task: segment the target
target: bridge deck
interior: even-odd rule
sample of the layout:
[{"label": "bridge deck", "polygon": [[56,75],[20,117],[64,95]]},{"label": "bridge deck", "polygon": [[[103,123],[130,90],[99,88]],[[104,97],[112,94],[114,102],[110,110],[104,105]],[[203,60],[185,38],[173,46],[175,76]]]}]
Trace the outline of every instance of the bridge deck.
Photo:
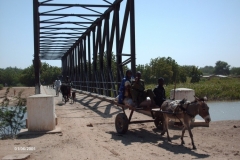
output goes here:
[{"label": "bridge deck", "polygon": [[[76,104],[80,103],[81,104],[85,105],[86,104],[80,102],[82,101],[80,97],[85,96],[88,97],[95,98],[95,100],[98,100],[97,103],[100,103],[101,100],[101,104],[105,104],[107,106],[105,111],[101,111],[105,113],[109,112],[108,109],[113,109],[113,108],[117,109],[116,113],[113,118],[113,122],[116,120],[114,119],[117,114],[122,112],[122,107],[124,108],[127,115],[131,114],[130,113],[130,110],[127,109],[129,108],[121,104],[118,104],[115,100],[115,98],[109,97],[102,95],[97,94],[79,90],[73,89],[74,90],[77,92],[77,98],[76,96],[77,101]],[[191,123],[191,126],[194,127],[209,127],[209,124],[205,123],[205,120],[195,119],[195,121]],[[136,112],[146,115],[148,117],[144,117],[144,119],[151,119],[151,114],[149,111],[141,110],[137,110]],[[43,89],[45,93],[55,95],[55,90],[44,87],[43,88]],[[61,93],[60,96],[54,98],[59,102],[57,103],[61,103]],[[179,120],[175,119],[177,120],[173,120],[172,122],[178,122]],[[96,104],[96,108],[93,108],[97,110],[98,110]],[[70,102],[69,102],[65,105],[69,105]],[[102,106],[101,108],[103,109],[104,107]],[[79,97],[79,94],[80,95],[82,96]],[[143,120],[143,119],[139,119],[139,120]],[[136,113],[132,114],[135,115]],[[174,123],[169,123],[172,124]],[[73,105],[75,105],[74,103]],[[113,116],[112,114],[111,116]]]}]

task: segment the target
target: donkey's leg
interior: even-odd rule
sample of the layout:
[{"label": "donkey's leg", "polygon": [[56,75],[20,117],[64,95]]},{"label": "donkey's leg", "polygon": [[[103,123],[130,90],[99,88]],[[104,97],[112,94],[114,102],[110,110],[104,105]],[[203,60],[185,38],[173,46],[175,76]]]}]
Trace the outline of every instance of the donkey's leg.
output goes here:
[{"label": "donkey's leg", "polygon": [[186,128],[185,123],[184,126],[182,130],[181,143],[181,145],[185,144],[184,140],[183,139]]},{"label": "donkey's leg", "polygon": [[166,126],[165,128],[165,121],[163,124],[163,129],[161,133],[161,135],[164,135],[166,131],[165,130]]},{"label": "donkey's leg", "polygon": [[[190,135],[193,148],[194,149],[196,149],[196,147],[194,143],[193,136],[192,132],[191,131],[190,124],[187,124],[187,128],[189,132],[189,136]],[[189,121],[189,123],[190,123],[190,122]]]},{"label": "donkey's leg", "polygon": [[183,126],[181,140],[181,145],[185,144],[184,140],[183,140],[186,129],[187,127],[188,129],[187,124],[189,124],[188,119],[188,117],[187,119],[185,115],[182,122],[183,124]]},{"label": "donkey's leg", "polygon": [[168,125],[169,119],[166,115],[165,122],[165,126],[167,134],[168,141],[171,142],[170,135],[169,137]]},{"label": "donkey's leg", "polygon": [[163,114],[164,121],[163,124],[163,132],[162,130],[161,135],[164,135],[166,131],[166,127],[167,117]]}]

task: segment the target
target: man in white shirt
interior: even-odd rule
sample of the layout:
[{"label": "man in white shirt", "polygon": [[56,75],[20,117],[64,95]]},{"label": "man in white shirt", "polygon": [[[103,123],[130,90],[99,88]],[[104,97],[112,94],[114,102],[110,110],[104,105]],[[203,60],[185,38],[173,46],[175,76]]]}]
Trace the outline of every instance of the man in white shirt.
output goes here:
[{"label": "man in white shirt", "polygon": [[60,86],[61,86],[61,82],[58,77],[57,80],[55,82],[56,95],[59,96]]}]

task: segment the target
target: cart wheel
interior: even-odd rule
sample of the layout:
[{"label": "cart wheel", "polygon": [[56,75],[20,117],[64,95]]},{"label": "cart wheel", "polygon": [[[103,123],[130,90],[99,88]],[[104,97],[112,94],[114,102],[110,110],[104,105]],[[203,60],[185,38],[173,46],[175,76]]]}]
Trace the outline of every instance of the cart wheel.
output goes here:
[{"label": "cart wheel", "polygon": [[116,116],[115,121],[115,127],[117,131],[119,134],[123,134],[127,132],[129,123],[128,124],[128,119],[125,113],[120,113]]},{"label": "cart wheel", "polygon": [[163,123],[164,121],[163,114],[158,114],[154,116],[156,116],[156,117],[154,121],[154,123],[157,129],[162,130],[163,130]]}]

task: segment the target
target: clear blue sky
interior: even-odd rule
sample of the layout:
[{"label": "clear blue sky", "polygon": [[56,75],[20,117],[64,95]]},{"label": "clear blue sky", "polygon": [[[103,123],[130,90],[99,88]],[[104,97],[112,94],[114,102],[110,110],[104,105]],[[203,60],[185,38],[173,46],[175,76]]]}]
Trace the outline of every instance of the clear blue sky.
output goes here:
[{"label": "clear blue sky", "polygon": [[[135,0],[135,13],[137,64],[144,64],[149,63],[151,58],[164,57],[172,57],[180,65],[195,65],[201,67],[208,65],[215,66],[216,61],[220,60],[226,62],[233,67],[240,67],[240,0],[148,0]],[[0,0],[0,68],[10,67],[9,66],[21,68],[25,68],[31,65],[34,53],[33,40],[33,27],[32,0]],[[54,66],[61,66],[61,60],[45,61]],[[125,45],[123,52],[129,52],[129,45]],[[81,1],[74,0],[78,3]]]}]

